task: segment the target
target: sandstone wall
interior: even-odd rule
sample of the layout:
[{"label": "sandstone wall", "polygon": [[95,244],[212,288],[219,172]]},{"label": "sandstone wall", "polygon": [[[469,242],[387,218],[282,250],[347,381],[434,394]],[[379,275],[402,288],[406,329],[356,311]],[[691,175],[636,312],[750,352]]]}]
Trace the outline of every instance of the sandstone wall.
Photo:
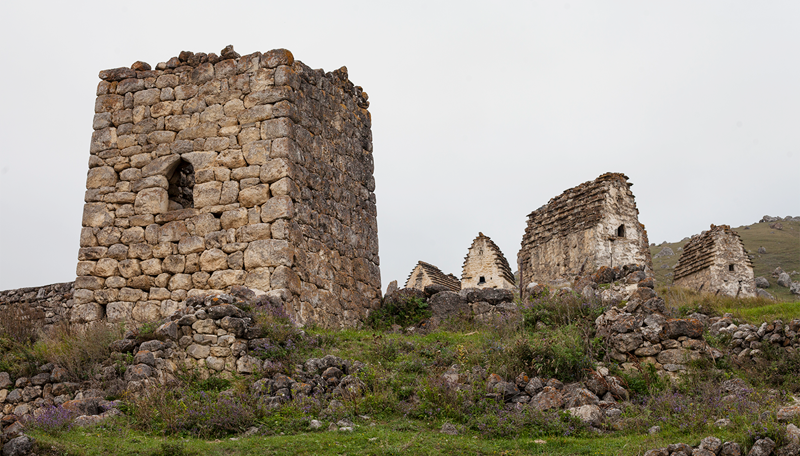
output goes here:
[{"label": "sandstone wall", "polygon": [[183,306],[188,296],[229,290],[233,285],[243,285],[281,298],[299,323],[315,322],[327,326],[353,326],[366,316],[367,310],[380,304],[380,282],[370,118],[366,93],[349,82],[345,68],[329,73],[309,68],[284,49],[239,57],[229,46],[220,56],[184,52],[152,70],[146,63],[101,72],[97,93],[77,275],[71,321],[81,323],[103,319],[145,321],[171,315]]},{"label": "sandstone wall", "polygon": [[4,291],[0,291],[0,318],[9,318],[10,306],[25,306],[35,311],[30,314],[36,316],[38,321],[33,324],[47,328],[63,320],[67,317],[72,306],[73,282],[53,284],[39,287],[31,287]]}]

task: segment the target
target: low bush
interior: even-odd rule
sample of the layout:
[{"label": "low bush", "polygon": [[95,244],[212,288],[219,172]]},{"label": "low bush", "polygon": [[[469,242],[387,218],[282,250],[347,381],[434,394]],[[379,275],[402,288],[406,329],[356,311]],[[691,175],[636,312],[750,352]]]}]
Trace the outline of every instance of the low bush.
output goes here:
[{"label": "low bush", "polygon": [[60,325],[54,327],[36,343],[34,348],[40,358],[66,369],[70,376],[75,380],[92,380],[96,366],[112,357],[109,345],[123,336],[123,328],[119,326],[103,324],[94,324],[81,327],[76,326]]},{"label": "low bush", "polygon": [[431,316],[431,313],[425,300],[417,297],[407,296],[402,297],[385,301],[382,307],[370,313],[366,323],[369,327],[379,330],[386,329],[396,324],[402,327],[406,327],[417,323]]}]

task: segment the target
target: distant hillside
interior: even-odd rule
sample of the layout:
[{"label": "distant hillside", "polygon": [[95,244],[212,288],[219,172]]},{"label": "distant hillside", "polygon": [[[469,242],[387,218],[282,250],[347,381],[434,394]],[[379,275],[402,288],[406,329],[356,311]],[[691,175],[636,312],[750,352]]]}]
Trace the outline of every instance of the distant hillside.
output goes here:
[{"label": "distant hillside", "polygon": [[[780,221],[784,229],[778,230],[769,228],[770,223],[760,223],[732,228],[739,234],[743,241],[746,249],[752,260],[756,277],[762,276],[769,280],[771,286],[766,290],[780,300],[787,301],[799,299],[790,293],[788,288],[780,287],[771,275],[772,271],[779,266],[789,273],[796,271],[800,272],[800,222],[794,221]],[[650,247],[656,280],[660,284],[671,284],[674,267],[677,263],[683,247],[689,241],[688,237],[680,241],[671,243],[664,243]],[[656,257],[666,247],[671,248],[674,254],[669,256]],[[758,254],[759,247],[763,247],[767,250],[765,254]],[[794,275],[792,281],[800,281],[800,275]]]}]

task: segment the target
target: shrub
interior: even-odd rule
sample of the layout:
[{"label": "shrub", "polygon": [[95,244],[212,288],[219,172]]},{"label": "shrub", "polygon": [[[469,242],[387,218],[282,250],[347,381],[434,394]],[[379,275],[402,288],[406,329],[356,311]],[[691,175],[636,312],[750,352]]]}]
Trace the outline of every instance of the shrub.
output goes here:
[{"label": "shrub", "polygon": [[402,296],[398,298],[386,300],[381,308],[371,312],[367,320],[367,325],[376,330],[380,330],[390,328],[394,324],[404,327],[410,326],[430,317],[431,313],[425,300],[421,298],[412,296]]},{"label": "shrub", "polygon": [[19,344],[32,344],[38,337],[39,330],[42,326],[45,316],[43,311],[28,304],[24,303],[16,303],[7,306],[3,313],[3,317],[0,321],[0,337],[8,338]]},{"label": "shrub", "polygon": [[93,376],[95,366],[111,357],[110,343],[122,337],[123,333],[122,327],[103,324],[94,324],[81,327],[64,325],[56,326],[46,335],[36,343],[35,348],[42,358],[67,370],[72,378],[78,380],[90,380]]}]

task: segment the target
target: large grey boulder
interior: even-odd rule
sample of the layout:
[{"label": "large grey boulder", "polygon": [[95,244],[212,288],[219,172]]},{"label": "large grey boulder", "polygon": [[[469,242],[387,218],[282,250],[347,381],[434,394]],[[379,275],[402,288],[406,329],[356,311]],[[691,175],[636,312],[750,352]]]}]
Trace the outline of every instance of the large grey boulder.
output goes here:
[{"label": "large grey boulder", "polygon": [[791,293],[796,295],[800,295],[800,282],[792,282],[790,286],[790,291]]},{"label": "large grey boulder", "polygon": [[431,311],[434,317],[445,318],[457,315],[460,313],[470,313],[470,308],[466,300],[457,293],[449,291],[442,291],[432,296],[428,301],[429,308]]},{"label": "large grey boulder", "polygon": [[3,456],[23,456],[27,455],[32,451],[33,443],[30,437],[22,435],[13,439],[12,439],[3,446]]},{"label": "large grey boulder", "polygon": [[791,285],[791,279],[788,273],[784,272],[782,272],[778,277],[777,281],[778,285],[789,288]]},{"label": "large grey boulder", "polygon": [[767,279],[763,277],[756,277],[755,279],[755,283],[756,287],[761,288],[769,288],[770,286],[768,279]]}]

